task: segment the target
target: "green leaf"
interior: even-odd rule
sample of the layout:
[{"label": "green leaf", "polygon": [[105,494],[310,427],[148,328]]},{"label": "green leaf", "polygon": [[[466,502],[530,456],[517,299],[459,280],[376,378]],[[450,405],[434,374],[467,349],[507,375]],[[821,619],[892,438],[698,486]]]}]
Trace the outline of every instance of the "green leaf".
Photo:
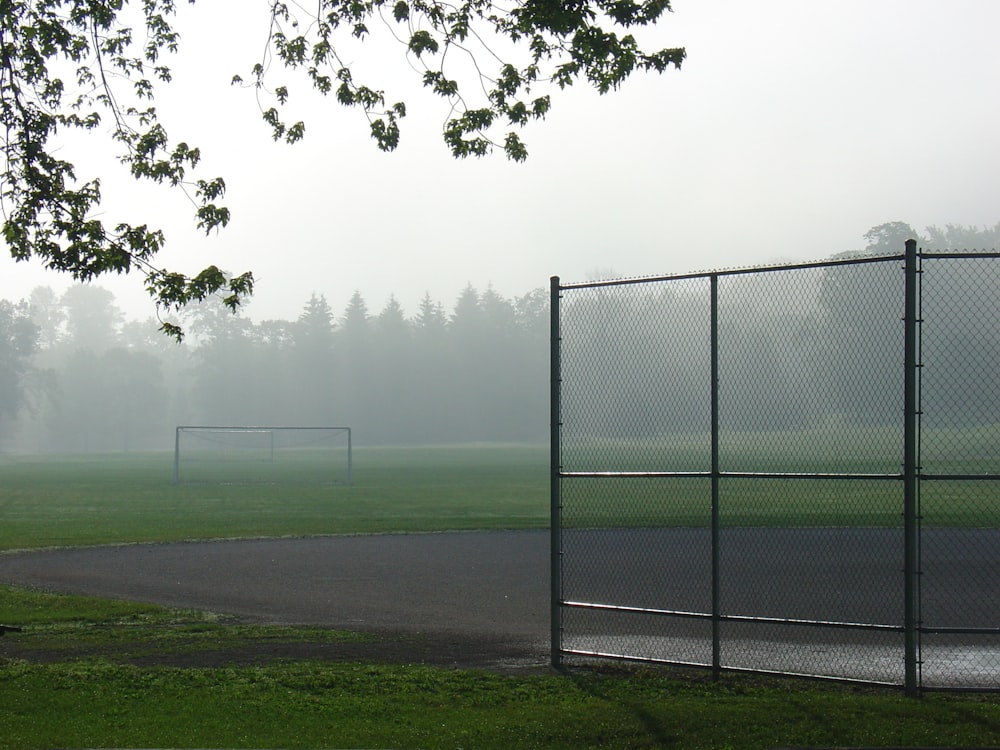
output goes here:
[{"label": "green leaf", "polygon": [[439,43],[427,30],[419,30],[414,33],[409,40],[408,47],[419,59],[425,51],[433,54],[439,52]]},{"label": "green leaf", "polygon": [[504,151],[509,159],[518,162],[524,162],[527,158],[528,154],[526,148],[516,133],[510,132],[505,136]]}]

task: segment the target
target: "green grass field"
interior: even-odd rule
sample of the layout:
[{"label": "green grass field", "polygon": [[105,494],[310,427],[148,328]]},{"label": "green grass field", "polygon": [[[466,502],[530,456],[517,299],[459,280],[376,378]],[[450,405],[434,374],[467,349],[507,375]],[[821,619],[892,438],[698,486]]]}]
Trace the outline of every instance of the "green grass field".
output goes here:
[{"label": "green grass field", "polygon": [[474,445],[461,447],[370,448],[354,451],[354,486],[336,486],[296,482],[268,484],[173,484],[173,454],[132,454],[85,456],[0,456],[0,518],[0,550],[58,546],[216,538],[261,537],[396,531],[421,531],[540,527],[548,525],[548,452],[545,446]]},{"label": "green grass field", "polygon": [[[295,478],[266,484],[173,484],[173,455],[166,453],[113,454],[90,456],[0,456],[0,518],[0,550],[60,546],[218,538],[265,537],[329,534],[546,527],[549,522],[548,448],[540,445],[472,445],[355,449],[353,486],[302,483]],[[722,524],[732,526],[895,526],[901,523],[901,482],[890,480],[790,480],[726,478],[721,485]],[[575,527],[640,526],[701,526],[710,523],[711,484],[704,478],[671,479],[571,479],[563,482],[564,524]],[[1000,528],[1000,483],[993,481],[924,482],[921,499],[924,525]]]},{"label": "green grass field", "polygon": [[[712,683],[703,673],[611,668],[507,674],[371,663],[289,659],[260,663],[204,657],[263,642],[305,646],[367,638],[365,634],[227,623],[209,613],[171,611],[148,605],[52,595],[0,586],[0,622],[24,628],[0,640],[0,750],[45,747],[96,747],[759,748],[820,746],[1000,746],[1000,699],[992,695],[930,695],[918,701],[890,691],[736,676]],[[356,449],[353,486],[267,485],[172,485],[172,455],[0,457],[0,551],[63,545],[369,532],[546,527],[548,523],[548,454],[546,446],[478,445],[461,447]],[[782,482],[727,479],[725,523],[742,524],[898,524],[896,485],[838,480]],[[705,480],[636,483],[624,479],[610,496],[575,481],[566,483],[580,502],[568,522],[581,525],[707,524]],[[924,502],[939,523],[998,527],[995,483],[944,483],[925,490]]]}]

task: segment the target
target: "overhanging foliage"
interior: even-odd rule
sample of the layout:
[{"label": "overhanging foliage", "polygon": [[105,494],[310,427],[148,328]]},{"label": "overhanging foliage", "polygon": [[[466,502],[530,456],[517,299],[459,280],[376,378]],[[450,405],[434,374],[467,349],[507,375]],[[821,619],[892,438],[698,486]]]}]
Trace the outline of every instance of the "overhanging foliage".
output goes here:
[{"label": "overhanging foliage", "polygon": [[[156,87],[172,80],[164,56],[179,49],[173,0],[0,0],[0,120],[4,161],[0,181],[4,239],[16,261],[38,258],[48,267],[84,281],[109,273],[140,272],[157,307],[168,311],[219,293],[233,311],[253,290],[253,274],[230,275],[213,265],[191,276],[158,267],[154,262],[166,239],[163,232],[140,219],[110,224],[100,219],[101,177],[78,177],[76,165],[60,157],[57,136],[61,131],[106,129],[121,149],[120,160],[135,178],[182,189],[193,202],[196,226],[208,233],[226,226],[230,220],[223,177],[194,177],[202,155],[198,148],[169,135],[155,108]],[[338,43],[386,33],[400,42],[401,60],[421,71],[423,85],[446,102],[450,114],[443,128],[444,141],[454,157],[483,156],[499,148],[510,160],[523,161],[529,153],[517,130],[549,113],[552,93],[582,79],[603,94],[617,87],[635,71],[662,71],[682,64],[684,49],[642,50],[630,30],[657,22],[670,8],[668,0],[568,2],[524,0],[504,11],[486,0],[471,0],[458,5],[420,0],[321,0],[310,9],[278,1],[271,2],[267,51],[252,68],[250,85],[262,99],[262,116],[275,139],[293,143],[305,136],[304,122],[287,123],[281,113],[290,96],[287,85],[269,83],[271,60],[278,60],[288,71],[305,71],[317,92],[363,111],[378,149],[390,151],[398,146],[405,102],[389,103],[380,87],[355,80],[351,66],[338,55]],[[162,330],[179,339],[184,335],[178,326],[164,321]],[[451,63],[464,60],[465,74]],[[522,60],[506,61],[507,50]]]}]

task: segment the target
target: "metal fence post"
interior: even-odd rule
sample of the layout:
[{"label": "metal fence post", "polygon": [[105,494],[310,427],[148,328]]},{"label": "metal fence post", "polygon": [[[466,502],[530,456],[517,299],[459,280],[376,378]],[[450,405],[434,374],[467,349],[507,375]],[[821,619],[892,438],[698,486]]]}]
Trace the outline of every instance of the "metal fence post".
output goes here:
[{"label": "metal fence post", "polygon": [[919,643],[918,639],[919,609],[919,498],[919,381],[918,377],[919,331],[919,277],[917,243],[912,239],[906,241],[904,267],[904,372],[903,471],[904,593],[904,688],[907,695],[917,695],[920,689],[919,678]]},{"label": "metal fence post", "polygon": [[553,276],[550,281],[550,567],[550,589],[551,662],[553,667],[559,667],[562,661],[561,584],[562,571],[561,524],[561,376],[560,290],[559,276]]},{"label": "metal fence post", "polygon": [[720,537],[720,505],[719,414],[719,352],[718,307],[718,275],[712,275],[710,281],[710,320],[711,418],[711,525],[712,609],[712,663],[713,675],[717,680],[721,674],[721,656]]}]

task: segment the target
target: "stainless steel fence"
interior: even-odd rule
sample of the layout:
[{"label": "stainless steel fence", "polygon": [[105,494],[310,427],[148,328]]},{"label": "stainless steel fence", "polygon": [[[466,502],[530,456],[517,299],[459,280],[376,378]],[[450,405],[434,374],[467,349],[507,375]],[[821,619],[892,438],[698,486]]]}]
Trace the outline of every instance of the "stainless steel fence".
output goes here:
[{"label": "stainless steel fence", "polygon": [[901,686],[911,693],[926,689],[1000,690],[1000,253],[922,253],[910,242],[902,255],[668,277],[568,284],[552,279],[552,659],[607,658],[704,666],[713,669],[796,674]]}]

